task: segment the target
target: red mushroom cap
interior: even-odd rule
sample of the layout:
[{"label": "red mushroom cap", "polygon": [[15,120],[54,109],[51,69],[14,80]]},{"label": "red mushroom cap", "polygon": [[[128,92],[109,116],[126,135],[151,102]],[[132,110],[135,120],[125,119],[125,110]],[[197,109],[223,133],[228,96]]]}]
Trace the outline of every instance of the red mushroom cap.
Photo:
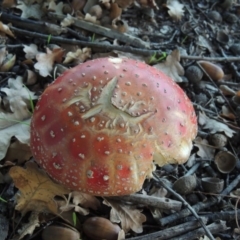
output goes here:
[{"label": "red mushroom cap", "polygon": [[32,118],[31,129],[31,148],[36,161],[58,182],[73,190],[76,190],[95,195],[109,196],[114,195],[127,195],[140,190],[146,177],[151,175],[153,158],[160,165],[171,163],[184,163],[189,157],[192,146],[192,140],[196,137],[197,127],[196,116],[192,104],[183,91],[177,84],[164,74],[156,69],[144,63],[129,59],[111,58],[100,58],[79,65],[65,72],[52,83],[44,92],[38,102]]}]

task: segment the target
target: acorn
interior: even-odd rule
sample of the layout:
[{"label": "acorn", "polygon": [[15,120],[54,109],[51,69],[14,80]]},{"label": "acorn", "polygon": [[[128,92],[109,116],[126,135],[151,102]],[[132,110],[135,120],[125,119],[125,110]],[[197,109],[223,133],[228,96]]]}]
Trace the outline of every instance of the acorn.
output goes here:
[{"label": "acorn", "polygon": [[79,240],[80,238],[80,233],[75,229],[69,226],[65,225],[62,226],[58,225],[52,225],[45,228],[42,233],[42,239],[45,240],[51,240],[55,239],[60,240]]},{"label": "acorn", "polygon": [[197,185],[197,181],[196,177],[191,175],[187,175],[180,178],[173,184],[173,189],[179,193],[183,195],[189,194],[190,193],[195,189]]},{"label": "acorn", "polygon": [[221,148],[225,146],[226,146],[228,140],[226,136],[225,135],[220,133],[216,133],[216,134],[210,136],[210,143],[219,148]]},{"label": "acorn", "polygon": [[210,19],[215,22],[219,22],[219,24],[222,20],[222,17],[220,13],[216,11],[210,11],[207,15],[209,18]]},{"label": "acorn", "polygon": [[88,237],[93,240],[105,239],[106,240],[117,240],[118,238],[118,233],[119,233],[121,229],[117,224],[113,224],[112,222],[107,219],[100,217],[90,217],[84,222],[83,227],[83,231],[86,235]]},{"label": "acorn", "polygon": [[224,73],[222,69],[222,68],[217,65],[207,61],[198,61],[198,63],[213,80],[217,81],[222,79],[224,75]]},{"label": "acorn", "polygon": [[201,80],[203,76],[203,71],[197,66],[191,65],[193,66],[189,66],[186,70],[185,75],[189,81],[190,82],[194,84],[196,84],[201,81]]}]

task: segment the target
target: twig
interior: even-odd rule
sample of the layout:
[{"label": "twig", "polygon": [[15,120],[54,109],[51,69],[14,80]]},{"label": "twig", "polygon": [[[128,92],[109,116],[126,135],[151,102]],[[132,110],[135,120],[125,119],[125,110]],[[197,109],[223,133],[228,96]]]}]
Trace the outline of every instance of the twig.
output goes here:
[{"label": "twig", "polygon": [[[99,34],[106,37],[113,39],[116,39],[127,44],[137,47],[144,48],[149,48],[150,46],[150,44],[149,43],[144,41],[139,38],[126,33],[121,33],[113,29],[107,28],[100,25],[95,24],[87,21],[75,18],[75,20],[73,24],[73,26],[89,31],[93,33]],[[66,17],[65,15],[61,15],[53,13],[49,12],[51,13],[48,13],[48,16],[55,19],[62,20]]]},{"label": "twig", "polygon": [[[91,42],[79,40],[65,38],[53,36],[51,38],[52,43],[53,42],[62,43],[74,45],[78,45],[86,47],[97,48],[95,49],[100,49],[105,52],[117,50],[118,51],[127,52],[135,54],[137,54],[148,57],[154,54],[162,55],[162,51],[160,50],[152,50],[137,48],[132,47],[128,46],[122,46],[106,44],[101,43]],[[10,27],[12,30],[19,34],[30,37],[36,37],[44,40],[47,42],[49,35],[37,33],[35,32],[19,29],[14,27]],[[180,58],[185,59],[205,60],[208,61],[224,61],[227,59],[223,58],[210,58],[206,57],[190,56],[184,56],[184,55]],[[229,61],[240,61],[240,57],[234,57],[232,58],[228,58]]]},{"label": "twig", "polygon": [[183,204],[179,201],[178,201],[163,197],[162,198],[158,197],[151,196],[147,195],[137,194],[132,194],[132,195],[117,197],[107,197],[110,199],[117,200],[121,200],[125,202],[127,201],[135,203],[142,204],[149,207],[154,207],[167,210],[173,210],[178,211],[181,209],[182,205]]},{"label": "twig", "polygon": [[[205,231],[208,237],[212,240],[216,239],[212,236],[212,235],[210,231],[208,230],[200,217],[199,217],[194,208],[189,205],[182,197],[182,196],[177,193],[173,190],[163,181],[159,178],[158,177],[155,173],[153,173],[154,179],[159,183],[165,188],[169,191],[168,192],[172,194],[181,201],[187,207],[189,212],[191,212],[200,223],[202,227]],[[163,219],[160,219],[160,223],[161,221]]]},{"label": "twig", "polygon": [[[154,239],[163,240],[171,238],[193,230],[201,226],[201,224],[196,220],[194,220],[172,227],[159,231],[142,236],[130,238],[127,240],[150,240]],[[202,218],[202,219],[205,224],[207,223],[207,219],[206,218]]]},{"label": "twig", "polygon": [[[200,229],[195,230],[181,236],[179,236],[176,238],[171,238],[171,240],[182,240],[197,239],[195,238],[199,239],[203,234],[204,236],[204,230],[202,228],[198,228]],[[211,224],[206,226],[208,231],[214,233],[214,234],[217,233],[227,230],[229,228],[226,226],[226,222],[220,221],[221,222],[213,223]],[[214,237],[213,239],[215,239]]]}]

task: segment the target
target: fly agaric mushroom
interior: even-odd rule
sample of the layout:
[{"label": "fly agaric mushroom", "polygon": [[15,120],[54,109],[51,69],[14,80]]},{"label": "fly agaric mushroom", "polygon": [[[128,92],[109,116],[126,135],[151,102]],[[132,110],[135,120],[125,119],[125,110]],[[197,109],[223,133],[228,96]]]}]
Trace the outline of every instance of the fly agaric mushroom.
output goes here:
[{"label": "fly agaric mushroom", "polygon": [[79,65],[65,72],[46,88],[38,102],[33,115],[31,125],[31,147],[33,155],[37,161],[53,179],[71,189],[94,195],[109,196],[130,194],[140,190],[146,177],[151,176],[153,158],[159,166],[171,163],[184,163],[188,159],[197,130],[196,116],[192,104],[183,91],[174,81],[158,70],[144,63],[129,59],[111,58],[100,58]]}]

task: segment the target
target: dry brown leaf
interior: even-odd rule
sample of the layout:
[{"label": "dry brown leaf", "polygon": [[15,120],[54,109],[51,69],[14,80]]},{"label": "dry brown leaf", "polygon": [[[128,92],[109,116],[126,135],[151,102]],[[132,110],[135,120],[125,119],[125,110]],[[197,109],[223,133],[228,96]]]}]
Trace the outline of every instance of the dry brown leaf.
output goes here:
[{"label": "dry brown leaf", "polygon": [[166,6],[169,10],[168,13],[173,19],[178,21],[181,20],[182,17],[184,13],[183,6],[184,8],[184,5],[178,2],[180,1],[177,0],[167,0]]},{"label": "dry brown leaf", "polygon": [[64,215],[62,214],[70,211],[71,213],[73,209],[75,211],[73,212],[78,212],[79,214],[84,216],[89,214],[89,210],[74,203],[70,203],[71,197],[72,197],[72,193],[71,192],[65,202],[61,202],[59,201],[57,202],[59,207],[59,214]]},{"label": "dry brown leaf", "polygon": [[162,71],[176,82],[182,82],[182,78],[179,76],[183,76],[184,74],[184,68],[181,66],[180,61],[180,53],[178,49],[174,49],[171,54],[167,57],[165,62],[154,65],[155,68]]},{"label": "dry brown leaf", "polygon": [[134,0],[115,0],[115,1],[119,6],[120,7],[124,9],[128,7],[132,4],[133,4]]},{"label": "dry brown leaf", "polygon": [[85,208],[90,208],[94,210],[96,210],[100,207],[100,203],[98,199],[94,196],[87,194],[76,191],[72,192],[73,203],[76,205],[80,205],[84,207]]},{"label": "dry brown leaf", "polygon": [[2,3],[2,7],[5,8],[12,8],[16,6],[16,0],[4,0]]},{"label": "dry brown leaf", "polygon": [[234,133],[236,133],[235,131],[230,128],[225,124],[213,119],[207,117],[204,113],[200,112],[199,113],[199,117],[198,121],[201,126],[203,126],[203,129],[209,129],[210,133],[213,134],[219,132],[224,132],[228,137],[232,137]]},{"label": "dry brown leaf", "polygon": [[98,21],[96,16],[93,16],[88,13],[86,13],[84,20],[88,21],[89,22],[97,24],[100,24],[100,22]]},{"label": "dry brown leaf", "polygon": [[37,99],[37,95],[36,97],[33,92],[29,91],[25,86],[24,88],[22,77],[17,77],[16,79],[10,78],[8,81],[8,87],[0,89],[7,95],[1,98],[3,99],[0,98],[1,103],[4,108],[4,110],[0,108],[0,129],[3,129],[15,124],[26,119],[30,118],[31,114],[29,110],[30,102],[32,100]]},{"label": "dry brown leaf", "polygon": [[10,169],[9,173],[14,182],[15,186],[19,189],[20,193],[17,196],[17,204],[15,209],[19,211],[24,215],[29,211],[36,211],[40,212],[45,211],[50,212],[56,214],[58,213],[57,205],[54,199],[55,196],[61,196],[70,192],[70,191],[59,184],[54,183],[44,171],[38,168],[37,164],[33,162],[26,162],[26,169],[21,167],[15,166]]},{"label": "dry brown leaf", "polygon": [[26,59],[34,59],[39,52],[38,53],[37,45],[33,44],[28,45],[30,46],[26,45],[24,45],[23,51],[26,53],[25,56]]},{"label": "dry brown leaf", "polygon": [[32,235],[35,229],[35,228],[40,226],[39,216],[39,212],[33,211],[32,211],[30,216],[29,218],[29,222],[24,224],[23,225],[21,229],[19,231],[18,229],[19,237],[18,235],[18,240],[22,239],[24,236],[28,235]]},{"label": "dry brown leaf", "polygon": [[203,159],[212,160],[214,157],[215,152],[215,148],[211,147],[207,140],[205,139],[203,139],[199,137],[197,137],[194,141],[194,146],[198,147],[199,151],[198,149],[197,155],[201,157]]},{"label": "dry brown leaf", "polygon": [[57,13],[55,14],[63,15],[63,2],[58,2],[60,3],[56,4],[55,1],[51,1],[48,6],[48,11],[51,11]]},{"label": "dry brown leaf", "polygon": [[236,118],[236,117],[233,112],[229,109],[229,107],[223,105],[222,108],[222,113],[220,115],[224,118],[232,120],[235,120]]},{"label": "dry brown leaf", "polygon": [[89,58],[91,57],[91,49],[86,47],[86,48],[81,49],[77,49],[77,50],[73,52],[69,52],[67,53],[64,61],[62,62],[65,64],[69,64],[67,63],[73,62],[75,64],[83,63],[84,62]]},{"label": "dry brown leaf", "polygon": [[146,8],[154,8],[158,9],[158,7],[155,1],[156,0],[137,0],[138,4],[140,4],[141,7]]},{"label": "dry brown leaf", "polygon": [[9,147],[6,155],[5,158],[6,161],[11,161],[18,160],[18,164],[20,164],[28,160],[29,160],[32,155],[29,145],[27,144],[22,143],[18,140],[17,140],[12,143],[11,144]]},{"label": "dry brown leaf", "polygon": [[121,226],[123,230],[127,233],[128,232],[132,229],[133,231],[137,233],[141,233],[143,231],[142,224],[142,223],[146,221],[146,216],[139,210],[134,206],[127,205],[108,199],[107,201],[105,198],[103,203],[112,208],[110,212],[110,220],[113,222],[117,223],[121,222]]},{"label": "dry brown leaf", "polygon": [[45,77],[51,74],[49,73],[52,71],[54,62],[56,62],[60,63],[62,61],[63,53],[64,55],[64,50],[61,48],[55,48],[52,50],[51,50],[48,48],[46,49],[47,53],[40,53],[36,55],[37,63],[35,63],[34,68],[38,70],[40,75],[44,77]]},{"label": "dry brown leaf", "polygon": [[15,7],[21,10],[22,11],[21,16],[21,18],[32,18],[40,20],[42,16],[43,13],[42,12],[40,4],[35,4],[29,3],[27,4],[23,1],[18,1],[18,5]]},{"label": "dry brown leaf", "polygon": [[10,54],[8,54],[4,60],[0,68],[0,71],[3,72],[8,72],[14,65],[16,61],[16,55]]},{"label": "dry brown leaf", "polygon": [[6,24],[3,24],[0,20],[0,32],[12,37],[15,38],[14,34],[12,32]]},{"label": "dry brown leaf", "polygon": [[75,18],[73,17],[69,14],[67,14],[67,16],[61,21],[61,25],[62,27],[66,27],[70,26],[75,22]]}]

